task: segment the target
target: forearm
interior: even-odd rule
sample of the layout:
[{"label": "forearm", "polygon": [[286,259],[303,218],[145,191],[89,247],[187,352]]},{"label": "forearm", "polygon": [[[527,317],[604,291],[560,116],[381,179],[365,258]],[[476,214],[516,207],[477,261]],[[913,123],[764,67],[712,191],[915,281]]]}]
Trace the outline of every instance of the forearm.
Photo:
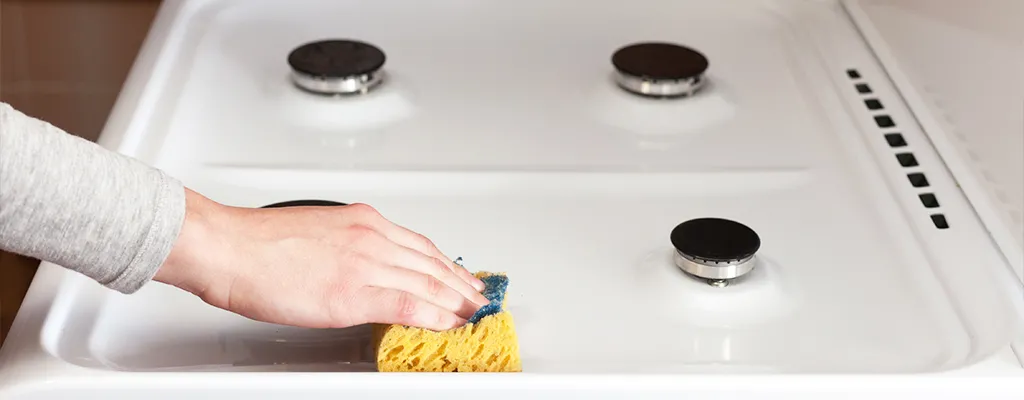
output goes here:
[{"label": "forearm", "polygon": [[68,134],[45,122],[27,116],[0,102],[0,248],[54,263],[83,274],[110,288],[126,293],[134,292],[151,279],[166,259],[178,237],[185,215],[185,191],[181,183],[158,170],[126,156],[105,150],[95,144]]}]

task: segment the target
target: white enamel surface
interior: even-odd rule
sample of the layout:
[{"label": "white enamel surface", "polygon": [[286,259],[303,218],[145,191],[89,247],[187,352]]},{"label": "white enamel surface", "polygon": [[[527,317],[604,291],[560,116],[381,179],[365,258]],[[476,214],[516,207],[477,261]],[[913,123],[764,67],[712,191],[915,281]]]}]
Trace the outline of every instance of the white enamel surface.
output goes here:
[{"label": "white enamel surface", "polygon": [[859,0],[848,2],[853,15],[863,24],[866,36],[878,49],[879,55],[892,66],[893,78],[905,95],[959,180],[969,188],[970,198],[1011,261],[1018,276],[1024,280],[1024,22],[1024,2],[1013,0],[981,0],[965,11],[956,0]]},{"label": "white enamel surface", "polygon": [[[954,175],[993,238],[999,245],[1017,278],[1007,277],[1015,286],[1024,281],[1024,135],[1024,25],[1024,2],[1013,0],[985,0],[973,3],[968,9],[955,0],[846,0],[844,4],[881,61],[886,64],[891,78],[911,107],[947,166]],[[1019,361],[1024,362],[1024,335],[1020,335],[1015,343]]]},{"label": "white enamel surface", "polygon": [[[116,294],[54,266],[43,267],[9,340],[0,357],[0,392],[18,399],[56,399],[88,388],[102,398],[232,395],[258,399],[368,395],[439,398],[475,388],[493,388],[492,398],[516,398],[553,389],[596,398],[734,393],[740,389],[788,398],[904,389],[920,394],[1000,393],[1020,397],[1024,372],[1008,346],[1019,329],[1018,286],[1005,285],[1006,264],[932,148],[837,2],[651,1],[644,3],[527,0],[514,2],[445,1],[427,2],[304,1],[249,1],[167,2],[101,143],[154,163],[214,200],[243,207],[310,198],[370,203],[391,219],[429,236],[447,253],[464,257],[469,268],[506,271],[511,277],[509,305],[517,325],[525,370],[523,374],[423,376],[351,374],[371,370],[365,329],[316,331],[259,324],[210,307],[176,289],[155,284],[130,297]],[[367,97],[338,99],[311,96],[289,87],[284,57],[293,46],[324,37],[352,37],[379,45],[388,55],[389,82]],[[683,220],[708,216],[731,218],[753,227],[763,239],[759,266],[745,281],[715,289],[683,276],[671,264],[670,230]],[[683,42],[709,55],[711,84],[695,99],[648,101],[624,94],[610,83],[610,55],[620,45],[651,38]],[[856,67],[885,103],[922,165],[912,171],[899,167],[844,71]],[[936,230],[904,174],[925,171],[952,228]],[[1007,377],[976,388],[970,380],[981,376]]]}]

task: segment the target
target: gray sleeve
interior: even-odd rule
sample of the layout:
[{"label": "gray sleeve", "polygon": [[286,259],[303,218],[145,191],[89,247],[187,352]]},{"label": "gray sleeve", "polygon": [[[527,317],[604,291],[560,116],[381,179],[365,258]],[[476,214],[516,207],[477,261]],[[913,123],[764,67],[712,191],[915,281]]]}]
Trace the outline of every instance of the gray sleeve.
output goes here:
[{"label": "gray sleeve", "polygon": [[134,293],[152,278],[171,250],[185,217],[185,192],[181,183],[159,170],[124,155],[104,149],[96,144],[69,134],[47,123],[25,115],[5,103],[0,103],[0,249],[50,262],[85,275],[105,286],[123,293]]}]

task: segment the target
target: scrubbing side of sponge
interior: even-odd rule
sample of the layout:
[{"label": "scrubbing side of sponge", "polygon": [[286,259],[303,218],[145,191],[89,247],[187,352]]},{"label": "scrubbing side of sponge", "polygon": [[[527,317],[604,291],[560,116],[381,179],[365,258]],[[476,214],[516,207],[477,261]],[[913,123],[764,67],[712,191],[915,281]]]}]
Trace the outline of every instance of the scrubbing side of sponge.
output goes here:
[{"label": "scrubbing side of sponge", "polygon": [[518,343],[511,314],[505,308],[508,279],[504,274],[479,272],[474,275],[485,283],[483,294],[490,302],[475,313],[466,325],[447,331],[437,332],[426,329],[399,325],[374,325],[374,344],[378,372],[521,372],[521,364]]}]

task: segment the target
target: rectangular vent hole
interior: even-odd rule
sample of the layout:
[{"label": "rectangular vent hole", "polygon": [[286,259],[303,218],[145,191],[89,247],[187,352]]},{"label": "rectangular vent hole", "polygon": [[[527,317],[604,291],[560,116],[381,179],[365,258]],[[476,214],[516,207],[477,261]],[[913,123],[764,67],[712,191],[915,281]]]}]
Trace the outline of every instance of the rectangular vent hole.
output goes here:
[{"label": "rectangular vent hole", "polygon": [[917,161],[915,156],[911,153],[900,153],[896,155],[896,156],[901,166],[906,167],[914,167],[919,165],[918,161]]},{"label": "rectangular vent hole", "polygon": [[872,93],[872,89],[868,85],[864,83],[860,83],[860,84],[855,85],[857,92],[863,94],[867,94]]},{"label": "rectangular vent hole", "polygon": [[907,146],[907,143],[901,134],[897,133],[892,133],[884,135],[885,139],[890,146],[895,148],[896,147],[902,147]]},{"label": "rectangular vent hole", "polygon": [[943,214],[931,214],[931,219],[936,228],[941,229],[948,229],[949,227],[948,221],[946,219]]},{"label": "rectangular vent hole", "polygon": [[857,70],[855,69],[848,69],[846,72],[849,77],[853,79],[857,79],[861,78],[861,76]]},{"label": "rectangular vent hole", "polygon": [[935,195],[930,193],[926,193],[918,195],[923,205],[927,208],[939,208],[939,203]]},{"label": "rectangular vent hole", "polygon": [[887,115],[881,115],[873,117],[878,127],[883,128],[890,128],[895,126],[895,123],[892,118]]},{"label": "rectangular vent hole", "polygon": [[912,173],[907,175],[912,185],[917,188],[928,187],[929,183],[926,177],[923,173]]},{"label": "rectangular vent hole", "polygon": [[866,106],[869,110],[880,110],[884,108],[881,102],[877,99],[868,99],[864,101],[864,102]]}]

